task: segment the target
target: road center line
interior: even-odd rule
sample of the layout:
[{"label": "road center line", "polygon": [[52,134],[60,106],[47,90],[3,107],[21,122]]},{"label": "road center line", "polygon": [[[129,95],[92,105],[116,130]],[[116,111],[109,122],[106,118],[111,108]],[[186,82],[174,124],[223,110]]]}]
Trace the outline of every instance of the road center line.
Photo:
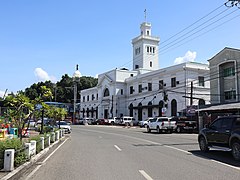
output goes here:
[{"label": "road center line", "polygon": [[154,180],[143,170],[139,170],[139,172],[146,178],[144,179],[150,180]]},{"label": "road center line", "polygon": [[123,151],[116,145],[113,146],[119,151]]}]

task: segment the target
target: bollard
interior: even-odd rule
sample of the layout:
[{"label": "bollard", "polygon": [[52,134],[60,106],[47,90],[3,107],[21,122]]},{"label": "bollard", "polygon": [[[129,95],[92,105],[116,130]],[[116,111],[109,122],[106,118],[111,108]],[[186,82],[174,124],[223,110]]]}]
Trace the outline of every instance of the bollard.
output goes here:
[{"label": "bollard", "polygon": [[34,140],[32,140],[30,141],[31,145],[31,155],[36,155],[36,141]]},{"label": "bollard", "polygon": [[25,150],[27,158],[30,159],[31,155],[31,150],[30,152],[31,148],[31,143],[25,143],[25,147],[26,149]]},{"label": "bollard", "polygon": [[60,140],[59,139],[59,131],[60,133],[59,129],[57,132],[56,130],[56,141]]},{"label": "bollard", "polygon": [[41,150],[44,150],[44,137],[40,137],[41,141],[40,140],[41,146]]},{"label": "bollard", "polygon": [[63,135],[62,134],[62,129],[60,129],[59,133],[60,131],[60,137],[61,139]]},{"label": "bollard", "polygon": [[50,135],[49,134],[45,135],[47,136],[47,146],[49,147],[51,143],[50,139]]},{"label": "bollard", "polygon": [[59,129],[59,139],[61,139],[61,129]]},{"label": "bollard", "polygon": [[13,171],[14,169],[14,156],[15,150],[13,149],[7,149],[6,151],[5,149],[4,158],[4,169],[2,170],[7,171]]},{"label": "bollard", "polygon": [[60,129],[62,130],[62,137],[64,137],[65,136],[64,131],[64,129]]},{"label": "bollard", "polygon": [[51,134],[51,143],[54,143],[55,141],[55,133],[53,131]]}]

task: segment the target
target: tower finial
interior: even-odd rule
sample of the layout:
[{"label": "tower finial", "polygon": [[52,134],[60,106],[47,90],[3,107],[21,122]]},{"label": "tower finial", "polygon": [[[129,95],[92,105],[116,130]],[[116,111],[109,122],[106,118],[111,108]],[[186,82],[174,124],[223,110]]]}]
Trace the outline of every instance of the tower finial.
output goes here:
[{"label": "tower finial", "polygon": [[144,12],[145,22],[148,22],[146,20],[147,16],[147,12],[145,8]]}]

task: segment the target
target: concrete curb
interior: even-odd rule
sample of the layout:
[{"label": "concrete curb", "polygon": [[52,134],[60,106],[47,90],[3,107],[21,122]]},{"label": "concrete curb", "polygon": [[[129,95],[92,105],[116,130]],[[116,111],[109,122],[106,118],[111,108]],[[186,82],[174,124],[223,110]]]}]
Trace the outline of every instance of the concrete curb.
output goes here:
[{"label": "concrete curb", "polygon": [[15,175],[22,170],[22,169],[27,167],[35,162],[48,152],[54,145],[58,144],[61,140],[65,139],[65,136],[59,140],[56,141],[48,147],[43,150],[39,153],[31,158],[30,161],[27,162],[15,169],[11,172],[10,172],[6,175],[1,178],[1,180],[7,180],[13,176]]}]

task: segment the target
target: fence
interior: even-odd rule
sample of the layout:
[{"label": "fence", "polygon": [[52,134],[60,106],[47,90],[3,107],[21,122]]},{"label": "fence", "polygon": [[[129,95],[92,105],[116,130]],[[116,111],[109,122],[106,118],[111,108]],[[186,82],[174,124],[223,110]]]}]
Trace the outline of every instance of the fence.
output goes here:
[{"label": "fence", "polygon": [[13,171],[15,167],[17,167],[21,165],[23,163],[30,160],[33,157],[40,152],[45,149],[51,146],[51,143],[54,143],[59,141],[64,135],[64,130],[60,129],[59,131],[53,132],[42,137],[41,136],[39,140],[31,140],[30,142],[26,143],[24,143],[24,146],[20,149],[17,150],[13,149],[6,149],[4,153],[3,166],[3,171]]}]

